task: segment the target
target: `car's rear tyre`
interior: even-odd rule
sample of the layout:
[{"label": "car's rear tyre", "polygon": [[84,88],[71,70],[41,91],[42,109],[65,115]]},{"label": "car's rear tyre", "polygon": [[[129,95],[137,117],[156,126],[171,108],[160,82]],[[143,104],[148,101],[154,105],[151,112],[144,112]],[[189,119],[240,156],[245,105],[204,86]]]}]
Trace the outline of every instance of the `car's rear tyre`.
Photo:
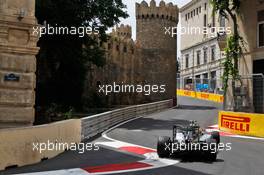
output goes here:
[{"label": "car's rear tyre", "polygon": [[212,135],[211,133],[213,139],[215,139],[217,144],[221,143],[220,142],[220,136],[219,132],[215,131],[213,133],[212,131]]},{"label": "car's rear tyre", "polygon": [[208,160],[212,162],[215,162],[217,159],[217,153],[212,153],[208,155]]},{"label": "car's rear tyre", "polygon": [[170,137],[159,137],[158,139],[157,148],[157,152],[159,157],[162,158],[166,158],[170,156],[170,154],[171,142]]},{"label": "car's rear tyre", "polygon": [[218,147],[217,140],[213,138],[212,138],[208,140],[207,143],[208,144],[210,149],[209,149],[207,153],[207,157],[208,161],[214,162],[215,160],[216,162],[218,151]]}]

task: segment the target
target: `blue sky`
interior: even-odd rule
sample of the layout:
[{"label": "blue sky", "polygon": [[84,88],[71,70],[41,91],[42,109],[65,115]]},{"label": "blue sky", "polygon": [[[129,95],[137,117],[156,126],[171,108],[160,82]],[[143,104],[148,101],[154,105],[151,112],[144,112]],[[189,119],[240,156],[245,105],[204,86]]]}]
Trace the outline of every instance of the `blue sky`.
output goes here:
[{"label": "blue sky", "polygon": [[[135,10],[135,3],[137,2],[139,3],[143,0],[123,0],[123,3],[127,5],[127,9],[126,9],[129,15],[130,16],[126,19],[121,19],[121,23],[131,25],[132,27],[133,34],[132,35],[133,39],[136,39],[136,27]],[[192,0],[163,0],[167,3],[172,2],[174,4],[178,5],[179,8],[191,1]],[[180,42],[180,38],[178,35],[178,46],[180,46],[179,40]],[[157,4],[158,5],[161,0],[156,0]],[[144,0],[149,3],[151,1],[149,0]],[[178,57],[180,56],[179,53],[179,47],[178,50]]]}]

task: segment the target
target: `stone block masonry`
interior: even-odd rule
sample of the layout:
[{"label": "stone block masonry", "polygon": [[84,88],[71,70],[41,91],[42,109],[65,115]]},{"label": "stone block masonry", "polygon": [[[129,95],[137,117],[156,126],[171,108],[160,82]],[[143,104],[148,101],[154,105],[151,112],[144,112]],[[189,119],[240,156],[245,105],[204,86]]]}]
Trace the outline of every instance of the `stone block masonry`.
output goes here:
[{"label": "stone block masonry", "polygon": [[33,27],[38,25],[35,16],[35,0],[1,0],[0,5],[0,128],[32,125],[34,121],[35,90],[36,78],[35,71],[36,73],[36,60],[35,56],[39,50],[36,45],[38,38],[33,35]]}]

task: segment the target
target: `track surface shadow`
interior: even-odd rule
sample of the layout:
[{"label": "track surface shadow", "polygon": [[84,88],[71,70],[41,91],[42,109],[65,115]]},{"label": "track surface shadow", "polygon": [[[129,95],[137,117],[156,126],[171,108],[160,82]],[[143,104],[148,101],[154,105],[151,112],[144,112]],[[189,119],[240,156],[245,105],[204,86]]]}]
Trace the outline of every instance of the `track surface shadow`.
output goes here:
[{"label": "track surface shadow", "polygon": [[222,159],[218,159],[214,161],[211,161],[209,160],[204,156],[192,154],[183,154],[185,155],[177,156],[171,156],[170,159],[179,160],[180,160],[181,163],[190,163],[197,162],[209,164],[212,164],[216,162],[224,162],[224,160]]},{"label": "track surface shadow", "polygon": [[201,106],[187,105],[179,105],[176,109],[191,110],[213,110],[217,109],[217,107],[211,106]]}]

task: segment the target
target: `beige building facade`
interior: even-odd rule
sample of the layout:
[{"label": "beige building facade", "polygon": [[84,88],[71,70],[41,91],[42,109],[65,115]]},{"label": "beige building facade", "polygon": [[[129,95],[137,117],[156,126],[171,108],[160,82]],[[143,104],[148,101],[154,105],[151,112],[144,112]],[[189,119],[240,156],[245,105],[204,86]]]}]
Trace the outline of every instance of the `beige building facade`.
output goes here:
[{"label": "beige building facade", "polygon": [[249,98],[247,100],[253,111],[259,113],[264,113],[264,76],[263,78],[264,70],[264,0],[243,0],[241,4],[241,13],[238,15],[239,19],[239,33],[243,38],[245,42],[245,48],[243,57],[239,60],[240,68],[239,72],[243,79],[243,86],[245,86],[248,93]]},{"label": "beige building facade", "polygon": [[[239,110],[244,111],[263,113],[264,111],[264,52],[264,0],[243,0],[241,2],[240,13],[238,14],[239,32],[245,43],[245,47],[243,51],[243,55],[239,60],[239,73],[241,76],[241,82],[236,82],[236,94],[233,94],[231,89],[228,90],[226,98],[226,109],[234,110],[235,103],[233,97],[238,95],[238,102]],[[220,79],[223,72],[223,69],[221,65],[221,60],[225,57],[223,44],[226,43],[226,39],[221,39],[209,35],[201,34],[189,35],[182,35],[181,48],[181,77],[183,80],[181,88],[185,88],[185,85],[189,83],[194,83],[189,79],[201,78],[206,78],[211,79],[215,77],[209,75],[216,71],[216,78],[220,80],[218,85],[215,86],[221,88],[222,84]],[[193,0],[181,8],[181,23],[183,27],[195,26],[212,28],[213,26],[226,28],[227,37],[230,35],[229,30],[233,28],[231,21],[224,20],[223,17],[217,15],[213,16],[209,0]],[[200,65],[197,64],[200,53],[203,61],[208,54],[207,63],[200,61]],[[212,54],[212,46],[216,46],[215,54]],[[216,56],[215,62],[212,59],[212,55]],[[204,51],[204,50],[208,50],[205,55]],[[190,81],[183,81],[186,79]],[[209,83],[206,80],[205,83]]]},{"label": "beige building facade", "polygon": [[181,66],[180,75],[181,79],[180,88],[188,88],[195,89],[196,84],[208,84],[207,91],[212,91],[221,90],[222,86],[220,79],[223,73],[223,69],[221,65],[222,60],[225,55],[221,50],[218,43],[218,34],[222,34],[230,32],[230,28],[228,28],[226,20],[222,17],[218,15],[212,15],[212,8],[209,0],[194,0],[184,6],[180,10],[181,22],[181,26],[180,30],[181,34],[181,49],[180,68]]}]

